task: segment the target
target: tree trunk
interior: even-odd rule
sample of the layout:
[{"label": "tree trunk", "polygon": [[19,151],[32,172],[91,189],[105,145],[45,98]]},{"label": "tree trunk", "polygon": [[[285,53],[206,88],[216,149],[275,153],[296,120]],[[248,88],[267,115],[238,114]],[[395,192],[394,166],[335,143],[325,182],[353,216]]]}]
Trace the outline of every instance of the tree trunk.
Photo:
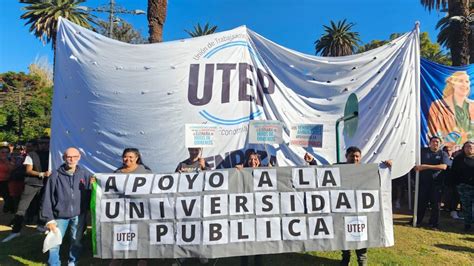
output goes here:
[{"label": "tree trunk", "polygon": [[163,31],[163,27],[166,19],[167,9],[167,0],[148,0],[148,9],[147,15],[149,31],[149,42],[151,43],[162,42]]},{"label": "tree trunk", "polygon": [[458,16],[463,17],[462,21],[451,21],[453,32],[454,30],[453,38],[450,49],[451,50],[452,64],[453,66],[457,66],[468,65],[470,60],[469,38],[470,32],[470,27],[469,23],[466,18],[468,17],[469,13],[469,0],[449,0],[449,17]]}]

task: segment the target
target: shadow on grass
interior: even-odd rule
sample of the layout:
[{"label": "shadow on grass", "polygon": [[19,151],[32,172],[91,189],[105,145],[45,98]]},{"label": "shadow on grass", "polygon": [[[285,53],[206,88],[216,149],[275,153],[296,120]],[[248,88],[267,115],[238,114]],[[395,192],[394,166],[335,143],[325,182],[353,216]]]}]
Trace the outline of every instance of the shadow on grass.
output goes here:
[{"label": "shadow on grass", "polygon": [[467,238],[462,238],[462,240],[473,242],[474,242],[474,237],[465,237]]},{"label": "shadow on grass", "polygon": [[[34,263],[42,263],[46,261],[46,255],[42,253],[42,243],[44,236],[40,233],[28,233],[22,232],[21,236],[6,243],[0,243],[0,265],[22,265]],[[5,231],[0,234],[0,240],[7,236],[11,232]]]},{"label": "shadow on grass", "polygon": [[[463,230],[464,226],[463,220],[456,219],[452,219],[449,214],[449,212],[441,211],[440,213],[438,230],[436,231],[445,232],[463,234]],[[412,227],[412,214],[407,210],[398,210],[394,213],[393,224],[395,225],[408,226]],[[428,221],[430,217],[430,211],[428,210],[424,218],[421,226],[417,227],[428,230],[432,230],[428,225]]]},{"label": "shadow on grass", "polygon": [[470,247],[463,246],[459,246],[444,244],[435,244],[436,247],[447,250],[461,252],[467,252],[471,254],[474,254],[474,248]]}]

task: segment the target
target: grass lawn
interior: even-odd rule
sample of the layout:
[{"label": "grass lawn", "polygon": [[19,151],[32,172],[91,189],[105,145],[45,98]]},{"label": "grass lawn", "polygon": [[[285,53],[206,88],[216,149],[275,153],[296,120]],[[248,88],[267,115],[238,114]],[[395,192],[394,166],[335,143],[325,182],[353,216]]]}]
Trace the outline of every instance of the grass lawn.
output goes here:
[{"label": "grass lawn", "polygon": [[[462,232],[462,221],[450,219],[448,214],[443,212],[440,226],[441,230],[437,231],[421,228],[415,228],[405,225],[411,217],[405,214],[394,214],[395,246],[388,248],[371,248],[368,253],[370,265],[474,265],[474,232],[466,233]],[[7,243],[0,243],[0,265],[43,265],[47,260],[47,255],[41,252],[44,236],[36,231],[33,227],[27,227],[22,232],[22,236]],[[290,253],[264,256],[264,265],[339,265],[340,251],[332,252]],[[109,260],[92,259],[90,235],[89,231],[84,242],[85,246],[80,265],[109,265]],[[10,234],[10,227],[4,226],[11,220],[12,215],[1,213],[0,218],[0,240]],[[240,266],[240,259],[235,258],[224,258],[210,261],[209,265]],[[148,265],[171,265],[174,261],[169,259],[163,260],[158,259],[149,261]],[[191,259],[186,261],[184,265],[199,265],[198,260]],[[122,265],[136,265],[136,262],[125,261]],[[355,254],[353,254],[352,265],[356,265]],[[63,252],[64,261],[67,255]]]}]

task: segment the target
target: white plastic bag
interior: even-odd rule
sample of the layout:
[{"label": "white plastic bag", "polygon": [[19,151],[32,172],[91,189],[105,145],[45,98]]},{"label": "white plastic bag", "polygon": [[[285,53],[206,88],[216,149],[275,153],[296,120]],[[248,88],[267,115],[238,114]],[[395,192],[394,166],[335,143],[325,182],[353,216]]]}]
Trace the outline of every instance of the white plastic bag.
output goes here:
[{"label": "white plastic bag", "polygon": [[62,242],[62,236],[61,232],[58,227],[57,230],[55,232],[51,231],[48,232],[43,243],[43,253],[45,253],[50,249],[56,246],[59,246]]}]

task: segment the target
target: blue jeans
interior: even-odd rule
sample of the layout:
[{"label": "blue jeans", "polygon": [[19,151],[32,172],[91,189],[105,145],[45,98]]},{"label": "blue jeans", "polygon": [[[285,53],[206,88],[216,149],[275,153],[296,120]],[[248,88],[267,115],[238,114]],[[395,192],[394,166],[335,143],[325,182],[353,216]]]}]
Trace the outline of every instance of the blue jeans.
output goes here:
[{"label": "blue jeans", "polygon": [[[84,232],[85,224],[85,213],[68,219],[56,219],[57,224],[57,228],[61,231],[63,238],[69,226],[70,230],[70,244],[68,265],[77,265],[79,259],[82,246],[81,241]],[[61,266],[60,257],[60,246],[55,247],[50,249],[49,254],[48,264],[54,266]]]}]

